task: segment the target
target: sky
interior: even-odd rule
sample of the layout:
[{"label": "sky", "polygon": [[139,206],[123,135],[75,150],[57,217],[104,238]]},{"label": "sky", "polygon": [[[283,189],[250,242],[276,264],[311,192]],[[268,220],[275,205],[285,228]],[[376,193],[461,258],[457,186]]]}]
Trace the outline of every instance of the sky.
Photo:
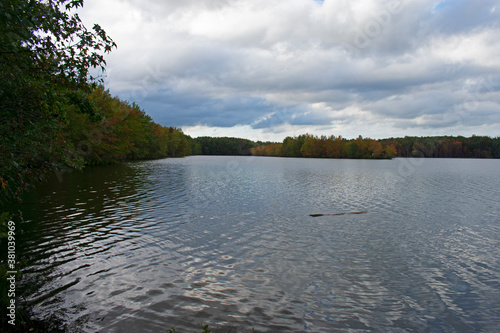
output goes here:
[{"label": "sky", "polygon": [[305,134],[379,138],[411,136],[458,135],[477,135],[500,136],[500,0],[451,1],[427,0],[274,0],[87,0],[79,13],[87,28],[98,22],[118,46],[107,57],[105,84],[111,94],[137,104],[159,124],[178,127],[191,136],[231,136],[263,141],[282,141],[285,137]]}]

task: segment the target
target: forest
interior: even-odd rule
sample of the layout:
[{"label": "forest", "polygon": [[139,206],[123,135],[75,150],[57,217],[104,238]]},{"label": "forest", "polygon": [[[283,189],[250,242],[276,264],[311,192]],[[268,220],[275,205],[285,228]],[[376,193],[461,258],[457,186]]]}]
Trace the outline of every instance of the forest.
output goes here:
[{"label": "forest", "polygon": [[196,144],[197,154],[206,155],[252,155],[252,149],[267,144],[262,142],[255,142],[247,139],[230,137],[199,137],[194,139]]},{"label": "forest", "polygon": [[364,159],[375,159],[392,158],[396,156],[396,151],[394,147],[390,145],[383,146],[379,141],[372,139],[364,138],[360,135],[357,139],[349,140],[339,136],[333,136],[328,137],[324,136],[319,137],[308,134],[304,134],[296,137],[288,137],[284,139],[282,143],[278,143],[254,147],[251,154],[259,156],[301,157],[322,158],[341,158]]},{"label": "forest", "polygon": [[83,159],[83,165],[89,165],[108,164],[126,160],[149,159],[168,157],[177,157],[190,155],[196,152],[196,144],[191,137],[184,134],[181,129],[163,126],[156,123],[135,103],[131,104],[116,97],[112,97],[109,92],[102,86],[98,86],[87,95],[81,97],[92,106],[92,112],[82,113],[75,104],[69,105],[66,111],[65,123],[61,128],[61,136],[67,145],[67,149],[79,159]]},{"label": "forest", "polygon": [[265,156],[296,157],[331,158],[372,159],[384,159],[398,157],[459,158],[500,158],[500,138],[493,138],[485,136],[473,136],[468,138],[461,136],[456,137],[448,136],[418,137],[390,138],[378,140],[360,137],[353,139],[346,139],[339,136],[322,137],[305,134],[295,137],[287,137],[280,143],[261,145],[251,149],[252,155]]},{"label": "forest", "polygon": [[9,0],[2,1],[0,13],[0,207],[18,199],[23,191],[44,178],[49,173],[70,168],[80,169],[87,165],[107,164],[127,160],[184,156],[196,153],[196,143],[179,129],[158,125],[136,104],[113,97],[101,84],[106,64],[104,56],[117,46],[97,23],[90,29],[86,28],[74,10],[83,6],[83,0],[35,1]]},{"label": "forest", "polygon": [[186,156],[198,152],[197,144],[192,138],[184,134],[181,129],[159,125],[136,104],[121,100],[117,97],[113,97],[103,86],[99,85],[87,91],[80,90],[66,91],[63,100],[59,101],[58,110],[49,116],[40,116],[40,122],[32,122],[21,113],[14,114],[3,123],[0,164],[3,197],[9,199],[17,199],[22,191],[28,187],[35,181],[42,180],[49,171],[58,171],[60,175],[67,168],[81,169],[86,166],[108,164],[131,160]]},{"label": "forest", "polygon": [[478,136],[474,135],[470,137],[456,136],[411,137],[397,138],[391,138],[379,140],[382,146],[393,146],[396,150],[396,157],[411,157],[444,158],[500,158],[500,137],[493,138],[486,136]]}]

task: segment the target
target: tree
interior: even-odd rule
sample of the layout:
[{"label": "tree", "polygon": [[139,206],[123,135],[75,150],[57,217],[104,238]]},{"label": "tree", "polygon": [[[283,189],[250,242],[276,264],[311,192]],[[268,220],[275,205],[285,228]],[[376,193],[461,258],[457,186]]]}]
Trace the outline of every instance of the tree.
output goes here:
[{"label": "tree", "polygon": [[316,139],[313,135],[306,134],[306,136],[303,144],[300,151],[301,151],[303,157],[315,157]]},{"label": "tree", "polygon": [[383,157],[384,151],[384,150],[382,147],[381,143],[375,140],[370,140],[369,147],[371,148],[369,148],[372,153],[372,158],[378,159],[379,158]]},{"label": "tree", "polygon": [[201,149],[201,153],[204,155],[251,155],[251,149],[257,146],[258,144],[249,140],[245,139],[229,137],[199,137],[194,139]]},{"label": "tree", "polygon": [[344,156],[348,158],[358,158],[359,153],[358,146],[355,140],[352,140],[348,142],[348,143],[345,147]]},{"label": "tree", "polygon": [[397,156],[397,150],[394,145],[393,143],[392,145],[385,146],[385,157],[391,159]]},{"label": "tree", "polygon": [[2,28],[0,38],[0,53],[2,60],[29,70],[37,75],[47,76],[59,83],[69,83],[86,85],[89,78],[89,69],[99,67],[104,71],[105,62],[103,53],[110,52],[116,45],[98,24],[94,25],[92,31],[88,30],[81,21],[78,15],[74,10],[83,6],[84,0],[54,0],[42,1],[4,0],[0,5],[0,24]]},{"label": "tree", "polygon": [[80,98],[86,94],[74,94],[78,90],[89,92],[89,82],[96,79],[88,74],[91,67],[105,69],[104,54],[111,51],[116,45],[96,23],[91,31],[85,27],[74,10],[83,5],[83,0],[49,0],[45,1],[25,0],[3,0],[0,4],[0,162],[1,198],[3,202],[18,198],[21,191],[48,172],[64,165],[77,165],[80,161],[71,158],[77,154],[68,154],[65,138],[61,136],[60,130],[66,121],[65,112],[70,104],[74,104],[80,112],[94,116],[92,108],[86,108],[90,105]]}]

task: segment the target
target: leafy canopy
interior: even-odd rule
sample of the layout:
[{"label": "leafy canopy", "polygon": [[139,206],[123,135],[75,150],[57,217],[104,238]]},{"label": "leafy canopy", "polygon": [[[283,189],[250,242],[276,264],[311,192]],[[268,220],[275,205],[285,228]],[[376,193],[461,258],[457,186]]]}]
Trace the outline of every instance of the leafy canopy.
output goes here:
[{"label": "leafy canopy", "polygon": [[20,192],[49,171],[66,164],[72,165],[74,161],[69,161],[66,153],[67,147],[60,130],[65,121],[65,111],[69,105],[76,104],[82,112],[93,113],[83,98],[74,98],[83,95],[77,91],[90,92],[91,84],[96,78],[89,75],[91,67],[103,70],[105,65],[104,54],[117,46],[101,27],[97,24],[90,30],[85,27],[75,10],[84,5],[82,0],[47,0],[43,1],[27,0],[1,0],[0,5],[0,192],[0,203],[17,198]]},{"label": "leafy canopy", "polygon": [[3,0],[0,4],[0,52],[1,60],[19,65],[24,69],[37,72],[42,72],[63,83],[71,82],[85,84],[94,77],[88,77],[89,68],[100,68],[104,71],[105,62],[103,53],[110,52],[116,45],[101,27],[96,23],[91,31],[85,27],[75,10],[83,5],[83,0],[34,1],[12,0]]}]

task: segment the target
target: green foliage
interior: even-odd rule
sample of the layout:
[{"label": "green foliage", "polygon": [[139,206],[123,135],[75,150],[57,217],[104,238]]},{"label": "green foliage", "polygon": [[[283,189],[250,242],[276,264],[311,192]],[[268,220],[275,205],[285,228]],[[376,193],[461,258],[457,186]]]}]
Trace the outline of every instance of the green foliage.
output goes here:
[{"label": "green foliage", "polygon": [[34,1],[18,0],[5,0],[0,3],[0,189],[0,205],[19,198],[20,193],[34,182],[43,178],[47,172],[61,167],[67,164],[77,166],[80,160],[68,160],[66,152],[68,148],[60,130],[65,121],[65,107],[73,103],[85,113],[91,110],[80,93],[78,97],[75,91],[88,89],[89,71],[91,67],[105,68],[103,54],[110,51],[116,45],[97,24],[91,32],[83,25],[77,14],[69,14],[72,10],[83,5],[83,0]]},{"label": "green foliage", "polygon": [[283,142],[282,151],[282,155],[286,157],[301,157],[302,155],[301,149],[303,146],[308,136],[306,135],[302,135],[300,136],[295,138],[289,137],[285,138]]},{"label": "green foliage", "polygon": [[81,113],[73,105],[67,109],[67,123],[64,127],[63,134],[71,147],[69,153],[82,157],[85,164],[90,165],[113,163],[119,161],[153,158],[174,157],[186,156],[191,154],[193,149],[193,140],[179,129],[171,127],[165,127],[155,123],[149,116],[134,103],[131,104],[111,95],[104,87],[98,86],[87,96],[96,114],[100,115],[100,120],[93,119],[91,113]]},{"label": "green foliage", "polygon": [[331,158],[372,159],[390,159],[396,157],[434,157],[467,158],[500,158],[500,138],[496,138],[473,136],[469,138],[461,137],[411,137],[376,140],[360,137],[350,140],[346,140],[340,136],[320,137],[306,134],[294,138],[288,137],[281,143],[255,147],[251,149],[252,155],[267,156],[300,157]]},{"label": "green foliage", "polygon": [[0,4],[0,26],[2,27],[0,37],[0,55],[3,61],[17,64],[24,70],[28,70],[38,76],[52,79],[53,83],[65,84],[70,83],[82,85],[86,85],[88,81],[88,74],[91,67],[104,69],[105,63],[103,53],[110,52],[116,45],[106,34],[99,25],[95,24],[91,31],[85,27],[74,10],[84,5],[84,0],[51,0],[47,1],[5,0]]},{"label": "green foliage", "polygon": [[367,159],[373,159],[390,158],[394,157],[395,152],[394,148],[389,146],[383,147],[381,143],[376,140],[359,137],[353,140],[347,140],[341,137],[329,136],[331,137],[321,136],[321,137],[305,134],[294,138],[290,137],[285,138],[283,143],[254,147],[251,151],[253,155],[268,156],[299,157],[322,158],[344,158]]},{"label": "green foliage", "polygon": [[394,138],[379,140],[384,145],[393,147],[395,151],[394,155],[397,157],[429,157],[452,158],[500,158],[500,137],[493,138],[485,136],[474,136],[468,138],[461,136],[456,137],[448,136],[424,137],[414,137]]},{"label": "green foliage", "polygon": [[199,146],[179,129],[158,125],[134,103],[130,104],[110,95],[102,86],[96,86],[89,71],[92,67],[104,70],[105,61],[103,55],[116,46],[98,24],[91,31],[86,28],[74,10],[83,5],[83,0],[32,1],[20,0],[7,0],[0,2],[0,206],[19,199],[21,192],[43,178],[48,172],[99,164],[113,163],[124,160],[184,156],[200,150]]},{"label": "green foliage", "polygon": [[251,155],[251,149],[263,143],[257,143],[246,139],[227,137],[199,137],[193,140],[199,145],[202,155]]}]

